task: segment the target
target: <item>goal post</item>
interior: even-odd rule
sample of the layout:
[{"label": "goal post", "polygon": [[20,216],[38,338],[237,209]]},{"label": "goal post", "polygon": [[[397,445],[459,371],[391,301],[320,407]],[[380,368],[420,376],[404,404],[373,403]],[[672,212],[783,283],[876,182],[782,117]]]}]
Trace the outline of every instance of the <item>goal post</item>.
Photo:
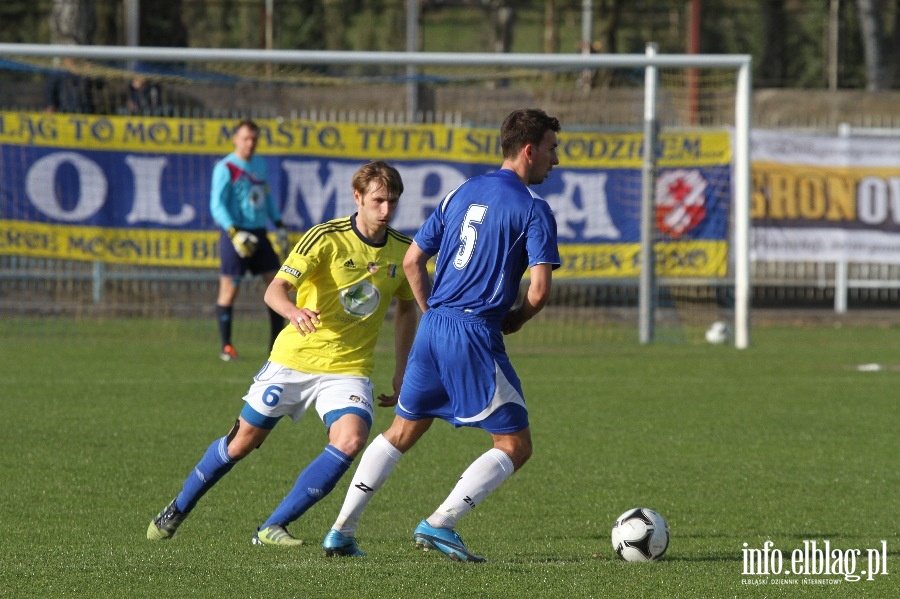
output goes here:
[{"label": "goal post", "polygon": [[[572,137],[573,166],[561,164],[558,170],[573,169],[564,181],[569,194],[558,218],[574,246],[583,249],[595,242],[585,229],[585,216],[599,214],[588,191],[591,182],[609,186],[608,202],[621,201],[617,209],[631,220],[632,212],[645,211],[643,250],[585,251],[583,261],[652,259],[660,246],[691,242],[689,233],[661,238],[655,208],[660,199],[652,177],[643,176],[641,161],[652,159],[646,168],[678,170],[666,161],[674,140],[689,147],[696,132],[725,129],[729,137],[729,156],[726,179],[716,182],[719,201],[728,206],[727,273],[697,276],[692,273],[645,269],[647,277],[634,276],[647,323],[641,326],[640,339],[651,340],[661,292],[669,303],[714,303],[722,287],[726,286],[736,348],[749,346],[749,258],[751,58],[745,55],[531,54],[304,51],[0,44],[0,77],[32,84],[58,69],[57,60],[64,56],[82,61],[82,75],[106,82],[94,91],[102,94],[134,76],[134,65],[144,65],[143,77],[157,77],[167,93],[177,92],[183,107],[168,103],[161,114],[114,114],[112,118],[92,117],[79,120],[82,127],[130,127],[148,131],[159,123],[141,119],[178,119],[184,135],[206,129],[208,138],[223,130],[224,124],[196,123],[205,119],[225,120],[248,116],[265,120],[269,131],[314,131],[310,121],[326,121],[343,142],[351,122],[379,125],[364,132],[371,147],[353,152],[336,146],[320,157],[341,163],[374,157],[371,152],[385,148],[413,164],[414,151],[398,147],[411,139],[409,132],[390,130],[394,126],[414,124],[423,155],[454,138],[467,146],[453,157],[468,166],[460,171],[475,173],[496,165],[496,130],[503,115],[523,105],[536,105],[561,118],[563,133]],[[0,99],[0,143],[24,148],[15,160],[24,167],[32,160],[19,114],[31,115],[43,107]],[[601,268],[586,269],[585,279],[573,287],[597,284],[601,289],[586,294],[585,310],[600,296],[626,294],[631,269],[610,285]],[[716,108],[725,117],[696,117],[695,110],[698,84],[700,96],[732,98]],[[196,158],[182,184],[205,174],[210,157],[224,148],[219,144],[210,155]],[[144,177],[164,164],[143,156],[129,158]],[[639,118],[664,96],[666,108],[649,127]],[[687,74],[695,71],[717,73],[708,86]],[[613,148],[633,148],[634,156],[615,162]],[[585,72],[598,74],[596,87],[581,88]],[[610,152],[602,157],[587,156],[584,149],[604,146]],[[373,108],[377,96],[386,98],[392,109]],[[296,177],[306,176],[295,162],[284,161]],[[703,287],[706,291],[684,295],[675,288]],[[16,254],[6,244],[0,244],[0,258]],[[4,265],[6,279],[16,278],[15,266]],[[648,85],[650,74],[664,78],[658,87]],[[711,311],[691,322],[695,325],[708,321]],[[322,199],[322,205],[341,204],[341,199]],[[420,185],[431,186],[430,174],[424,173]],[[7,157],[7,167],[13,175],[18,167]],[[609,171],[594,175],[595,163]],[[9,185],[11,195],[26,185]],[[190,181],[194,189],[204,186],[204,181]],[[677,184],[692,183],[689,175]]]}]

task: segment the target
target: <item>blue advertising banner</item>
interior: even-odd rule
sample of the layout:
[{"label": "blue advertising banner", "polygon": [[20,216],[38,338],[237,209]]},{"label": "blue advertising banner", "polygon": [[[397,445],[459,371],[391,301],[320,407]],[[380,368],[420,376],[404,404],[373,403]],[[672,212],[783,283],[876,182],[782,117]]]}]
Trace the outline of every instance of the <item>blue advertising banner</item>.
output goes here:
[{"label": "blue advertising banner", "polygon": [[[209,184],[214,164],[231,150],[232,121],[0,113],[0,253],[156,265],[215,267],[218,263],[216,226],[209,213]],[[316,223],[355,212],[349,180],[360,164],[373,159],[388,160],[400,170],[406,188],[392,226],[412,236],[444,195],[468,178],[496,169],[502,161],[496,132],[435,125],[407,126],[306,123],[261,120],[262,132],[258,153],[268,161],[271,191],[282,210],[284,220],[295,236]],[[557,219],[564,264],[560,276],[636,276],[638,263],[641,139],[639,134],[560,133],[560,164],[536,191],[551,204]],[[717,276],[725,273],[730,196],[730,140],[727,132],[663,135],[657,179],[657,228],[663,241],[657,245],[661,274],[673,276]]]}]

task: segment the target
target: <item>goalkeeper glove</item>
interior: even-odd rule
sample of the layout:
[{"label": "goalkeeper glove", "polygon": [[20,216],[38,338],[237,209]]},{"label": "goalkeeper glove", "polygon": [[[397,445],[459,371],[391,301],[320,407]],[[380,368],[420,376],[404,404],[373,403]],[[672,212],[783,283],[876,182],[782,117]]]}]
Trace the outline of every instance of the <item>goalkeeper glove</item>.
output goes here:
[{"label": "goalkeeper glove", "polygon": [[276,228],[276,246],[282,259],[286,259],[290,249],[288,234],[286,229],[281,221],[277,221],[275,224]]},{"label": "goalkeeper glove", "polygon": [[231,240],[238,255],[242,258],[248,258],[253,255],[257,247],[258,239],[255,235],[247,231],[238,230],[233,226],[228,229],[228,235]]}]

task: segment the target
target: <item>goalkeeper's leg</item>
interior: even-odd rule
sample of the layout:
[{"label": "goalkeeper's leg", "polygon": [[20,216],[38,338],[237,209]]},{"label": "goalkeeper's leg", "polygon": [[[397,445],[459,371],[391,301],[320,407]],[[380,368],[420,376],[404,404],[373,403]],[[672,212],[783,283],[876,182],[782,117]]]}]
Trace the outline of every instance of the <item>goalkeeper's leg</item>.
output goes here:
[{"label": "goalkeeper's leg", "polygon": [[221,350],[220,357],[225,361],[236,359],[238,355],[232,344],[232,336],[233,304],[239,292],[240,282],[239,278],[221,274],[216,307],[217,324],[221,342]]}]

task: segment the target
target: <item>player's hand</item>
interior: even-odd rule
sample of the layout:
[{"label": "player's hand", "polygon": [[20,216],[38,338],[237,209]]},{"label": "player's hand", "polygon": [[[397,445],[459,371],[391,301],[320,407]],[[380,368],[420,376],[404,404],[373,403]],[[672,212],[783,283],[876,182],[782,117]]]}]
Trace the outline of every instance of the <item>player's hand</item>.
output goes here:
[{"label": "player's hand", "polygon": [[387,395],[383,393],[378,396],[378,403],[379,407],[393,407],[398,403],[400,391],[399,391],[402,384],[403,376],[403,371],[399,371],[394,374],[392,382],[394,393],[391,395]]},{"label": "player's hand", "polygon": [[521,329],[525,321],[523,320],[521,310],[517,309],[514,309],[509,311],[503,320],[501,326],[501,331],[505,336],[516,332]]},{"label": "player's hand", "polygon": [[242,258],[249,258],[255,253],[259,239],[253,234],[247,231],[237,230],[234,226],[228,230],[228,234],[238,255]]},{"label": "player's hand", "polygon": [[290,245],[287,230],[283,225],[276,228],[276,246],[280,256],[281,256],[282,260],[286,259],[290,251]]},{"label": "player's hand", "polygon": [[316,325],[322,324],[319,319],[320,310],[311,310],[307,308],[300,308],[295,314],[290,317],[290,322],[299,333],[303,336],[316,332]]},{"label": "player's hand", "polygon": [[392,407],[396,405],[398,401],[399,397],[399,392],[395,391],[393,395],[387,395],[383,393],[379,395],[377,399],[379,407]]}]

